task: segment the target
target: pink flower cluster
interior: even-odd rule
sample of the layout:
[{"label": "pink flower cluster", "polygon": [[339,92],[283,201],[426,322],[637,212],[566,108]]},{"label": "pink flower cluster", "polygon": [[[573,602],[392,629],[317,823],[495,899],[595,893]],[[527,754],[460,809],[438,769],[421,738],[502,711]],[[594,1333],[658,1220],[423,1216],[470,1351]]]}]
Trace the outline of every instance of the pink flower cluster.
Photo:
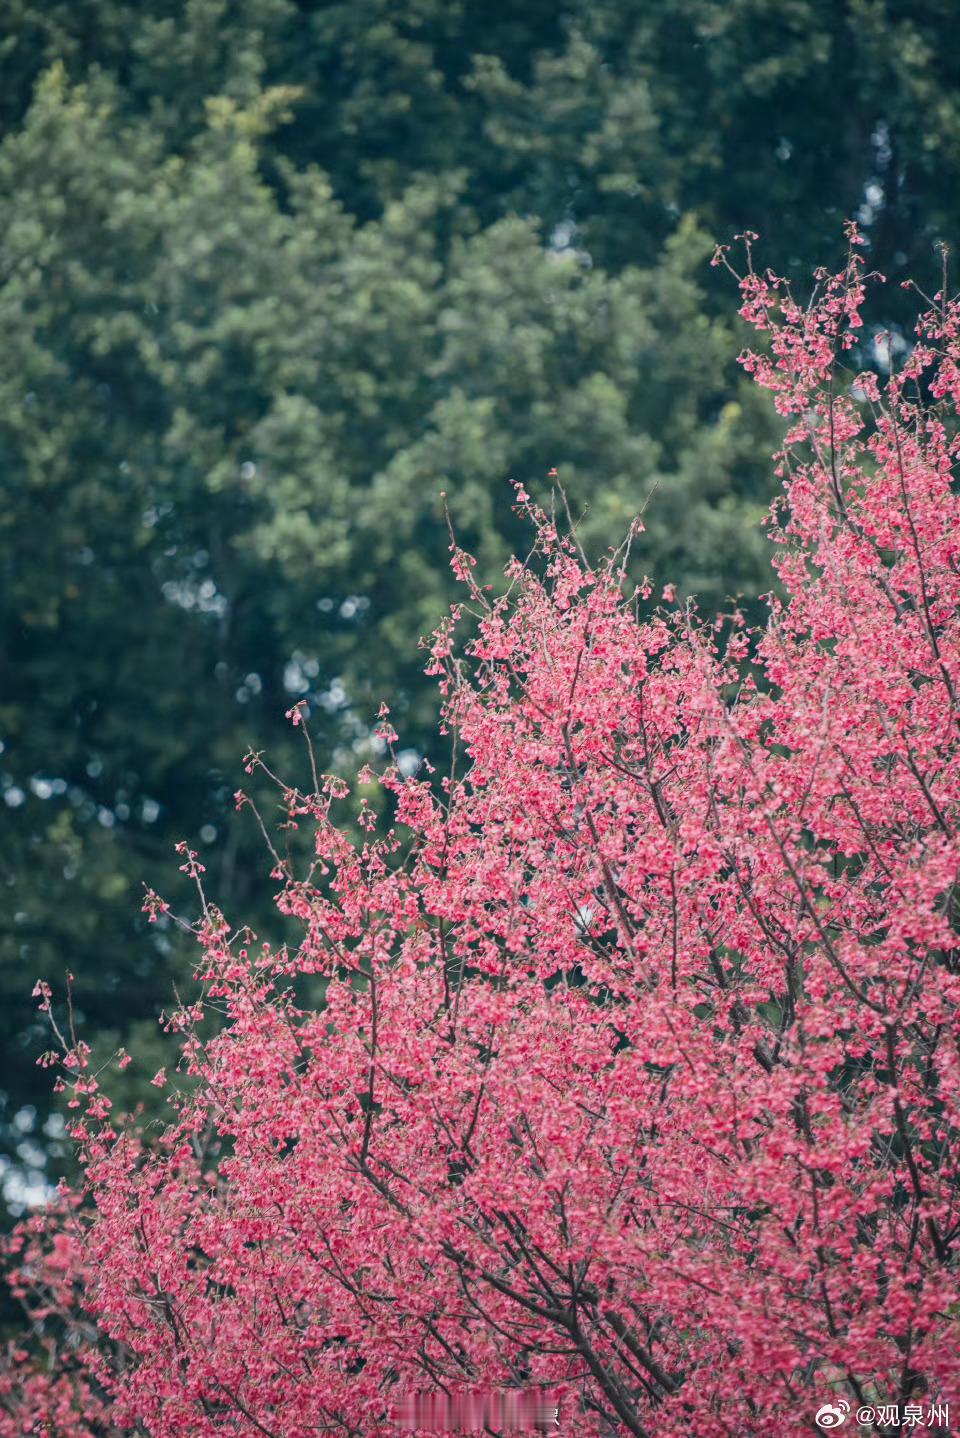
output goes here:
[{"label": "pink flower cluster", "polygon": [[[184,1089],[165,1076],[176,1113],[159,1138],[94,1117],[96,1085],[84,1066],[65,1070],[84,1106],[73,1129],[85,1155],[86,1202],[60,1221],[82,1281],[58,1293],[57,1321],[94,1323],[98,1335],[41,1378],[68,1434],[135,1430],[155,1437],[391,1435],[393,1406],[410,1393],[524,1389],[555,1395],[577,1437],[743,1438],[808,1428],[823,1404],[843,1411],[960,1401],[960,942],[960,510],[956,482],[960,307],[942,295],[920,321],[920,343],[898,373],[853,371],[865,284],[854,248],[847,265],[801,307],[781,280],[747,270],[743,314],[763,331],[764,348],[743,361],[792,421],[770,533],[783,592],[756,633],[735,613],[707,623],[681,602],[643,617],[619,553],[598,568],[523,497],[538,538],[529,562],[510,566],[507,594],[491,599],[457,550],[473,638],[442,625],[431,651],[458,760],[442,786],[386,768],[393,826],[355,845],[330,817],[343,786],[317,773],[306,793],[280,785],[290,820],[312,834],[312,862],[302,871],[274,850],[279,910],[298,926],[296,943],[271,949],[203,901],[198,1001],[182,1012]],[[0,1422],[3,1438],[23,1431],[34,1390]],[[28,1251],[19,1259],[22,1287],[42,1261]],[[216,1008],[218,1031],[205,1037],[204,1006]]]}]

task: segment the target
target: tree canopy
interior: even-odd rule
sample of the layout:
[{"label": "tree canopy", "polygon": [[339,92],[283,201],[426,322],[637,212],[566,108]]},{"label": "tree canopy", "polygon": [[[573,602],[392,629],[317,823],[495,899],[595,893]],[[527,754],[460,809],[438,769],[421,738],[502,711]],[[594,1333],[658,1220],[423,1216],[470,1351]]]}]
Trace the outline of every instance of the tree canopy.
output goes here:
[{"label": "tree canopy", "polygon": [[[0,918],[3,1150],[23,1170],[60,1162],[29,995],[35,978],[72,979],[77,1022],[105,1045],[149,1031],[187,963],[179,944],[138,920],[141,887],[164,874],[176,839],[204,848],[217,900],[264,914],[271,892],[259,876],[257,837],[231,810],[244,751],[287,752],[286,707],[306,696],[326,768],[353,770],[370,753],[376,704],[387,695],[410,754],[434,752],[434,707],[416,638],[432,628],[451,595],[443,490],[463,541],[489,570],[524,540],[511,507],[510,477],[540,494],[556,465],[588,550],[602,554],[647,502],[636,566],[713,605],[728,595],[755,596],[772,583],[760,536],[775,427],[737,373],[730,301],[706,263],[714,243],[747,226],[767,232],[770,261],[798,275],[840,248],[842,218],[859,214],[873,260],[892,277],[933,272],[932,240],[953,235],[960,188],[960,19],[948,0],[903,4],[873,0],[578,0],[495,7],[458,0],[332,3],[13,0],[0,19],[0,460],[2,464],[0,670],[3,902]],[[149,1100],[149,1064],[125,1077],[127,1101]],[[902,319],[895,285],[886,320]]]},{"label": "tree canopy", "polygon": [[[168,1098],[164,1124],[119,1123],[88,1045],[62,1026],[63,1002],[40,984],[84,1181],[14,1232],[10,1280],[31,1318],[31,1340],[0,1356],[0,1438],[54,1429],[63,1438],[313,1437],[390,1438],[399,1431],[519,1432],[556,1427],[590,1438],[748,1438],[842,1425],[887,1436],[910,1427],[946,1438],[960,1370],[960,1172],[958,896],[960,793],[960,434],[960,300],[940,297],[919,321],[920,344],[895,371],[847,366],[864,331],[865,266],[853,225],[849,259],[809,303],[745,257],[742,314],[768,342],[742,362],[789,420],[767,532],[782,587],[755,628],[739,608],[705,619],[673,589],[631,583],[624,547],[591,565],[568,527],[514,489],[531,545],[496,588],[462,548],[452,556],[463,598],[428,646],[460,764],[443,776],[403,775],[394,752],[351,784],[318,770],[304,701],[289,712],[307,742],[295,772],[275,775],[284,823],[264,826],[265,854],[296,941],[278,948],[210,900],[202,858],[183,844],[180,862],[197,887],[184,928],[197,943],[197,981],[169,1024],[179,1038],[178,1063],[151,1081]],[[369,801],[377,780],[397,804],[381,822]],[[399,736],[384,703],[378,734],[394,750]],[[310,841],[288,856],[281,836],[292,829]],[[323,1004],[303,1000],[303,982],[320,979]],[[147,911],[161,923],[170,906],[152,892]]]}]

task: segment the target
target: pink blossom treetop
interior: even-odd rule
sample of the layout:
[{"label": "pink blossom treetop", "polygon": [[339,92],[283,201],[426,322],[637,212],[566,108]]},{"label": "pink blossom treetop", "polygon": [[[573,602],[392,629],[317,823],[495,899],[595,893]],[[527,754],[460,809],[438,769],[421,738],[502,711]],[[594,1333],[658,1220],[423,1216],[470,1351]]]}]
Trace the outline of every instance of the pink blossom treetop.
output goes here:
[{"label": "pink blossom treetop", "polygon": [[[854,230],[848,263],[801,307],[782,280],[754,271],[747,237],[742,313],[765,337],[742,361],[792,425],[778,462],[784,490],[768,522],[784,598],[770,595],[768,624],[754,633],[737,610],[708,623],[672,595],[646,619],[626,578],[626,546],[591,568],[570,535],[519,494],[537,536],[530,560],[509,566],[506,593],[491,599],[455,550],[467,597],[431,642],[457,762],[441,786],[385,769],[395,822],[385,833],[361,806],[367,841],[357,847],[333,820],[346,786],[313,768],[305,791],[280,785],[287,822],[310,832],[313,859],[304,871],[274,847],[279,910],[298,925],[299,942],[271,949],[202,900],[200,996],[173,1019],[183,1034],[184,1092],[163,1075],[176,1115],[160,1138],[115,1127],[83,1052],[68,1052],[88,1193],[63,1230],[85,1277],[80,1309],[99,1331],[84,1383],[70,1379],[69,1403],[100,1433],[105,1400],[116,1428],[166,1438],[391,1434],[391,1406],[412,1392],[539,1388],[561,1395],[561,1427],[578,1435],[767,1435],[809,1428],[821,1403],[922,1405],[960,1396],[960,1176],[960,950],[957,937],[960,800],[960,513],[954,480],[960,394],[960,307],[943,292],[932,300],[904,364],[879,340],[880,373],[852,367],[866,285]],[[306,976],[326,989],[319,1010],[297,999]],[[202,866],[188,851],[184,861],[203,895]],[[215,1037],[203,1038],[205,1009],[219,1016]]]}]

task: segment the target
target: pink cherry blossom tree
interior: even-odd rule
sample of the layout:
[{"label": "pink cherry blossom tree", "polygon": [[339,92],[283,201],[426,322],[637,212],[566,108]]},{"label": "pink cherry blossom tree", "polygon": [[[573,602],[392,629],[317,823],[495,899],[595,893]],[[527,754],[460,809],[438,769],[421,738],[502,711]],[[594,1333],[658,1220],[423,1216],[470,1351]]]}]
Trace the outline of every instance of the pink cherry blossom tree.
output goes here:
[{"label": "pink cherry blossom tree", "polygon": [[[298,940],[272,948],[206,901],[199,857],[183,854],[200,893],[198,995],[176,1015],[186,1084],[161,1074],[175,1113],[161,1136],[115,1126],[82,1046],[65,1044],[88,1186],[53,1234],[19,1238],[18,1282],[61,1327],[60,1359],[39,1375],[23,1356],[8,1365],[4,1438],[47,1405],[71,1414],[49,1432],[290,1438],[397,1433],[395,1406],[414,1394],[533,1389],[559,1397],[561,1430],[582,1435],[765,1435],[808,1429],[823,1403],[897,1413],[918,1407],[937,1432],[936,1404],[960,1397],[960,1112],[959,844],[960,508],[957,496],[960,306],[943,290],[927,303],[905,361],[884,336],[858,351],[866,281],[854,228],[848,262],[800,305],[782,280],[754,269],[747,235],[742,313],[763,338],[742,362],[791,424],[778,464],[784,490],[767,522],[781,589],[756,632],[737,610],[706,622],[668,586],[655,612],[627,581],[628,542],[598,566],[586,561],[572,532],[517,493],[536,540],[493,598],[454,545],[466,597],[429,647],[456,759],[443,783],[385,768],[393,826],[383,830],[361,801],[362,846],[335,821],[347,786],[318,771],[307,739],[308,784],[278,784],[286,822],[310,838],[310,861],[298,867],[264,818],[281,913],[296,925]],[[298,997],[305,980],[325,990],[320,1008]],[[52,1262],[65,1276],[37,1294]]]}]

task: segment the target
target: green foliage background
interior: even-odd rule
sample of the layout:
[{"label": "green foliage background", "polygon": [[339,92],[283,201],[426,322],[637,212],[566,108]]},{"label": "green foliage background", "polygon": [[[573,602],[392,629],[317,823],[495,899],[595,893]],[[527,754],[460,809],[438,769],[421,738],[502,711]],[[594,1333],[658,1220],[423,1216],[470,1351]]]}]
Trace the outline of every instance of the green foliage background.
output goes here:
[{"label": "green foliage background", "polygon": [[325,768],[355,768],[380,696],[389,697],[407,749],[429,748],[436,703],[415,641],[438,621],[452,593],[439,491],[446,489],[460,538],[492,577],[516,544],[510,476],[543,497],[554,464],[595,551],[614,543],[654,487],[640,565],[711,604],[770,585],[758,520],[771,494],[772,420],[736,372],[735,294],[706,264],[714,243],[747,226],[762,232],[764,261],[803,277],[840,253],[842,218],[860,215],[880,269],[932,279],[936,236],[956,236],[960,188],[960,14],[952,0],[406,0],[9,0],[0,14],[0,902],[0,1144],[10,1205],[64,1164],[30,991],[38,975],[62,990],[71,972],[76,1018],[101,1055],[123,1042],[138,1056],[118,1091],[124,1106],[147,1102],[164,1043],[154,1020],[190,967],[170,928],[145,926],[138,911],[144,881],[177,898],[172,843],[183,837],[206,852],[211,892],[228,912],[265,913],[271,893],[259,840],[231,803],[247,746],[268,750],[280,770],[293,762],[284,709],[307,696]]}]

